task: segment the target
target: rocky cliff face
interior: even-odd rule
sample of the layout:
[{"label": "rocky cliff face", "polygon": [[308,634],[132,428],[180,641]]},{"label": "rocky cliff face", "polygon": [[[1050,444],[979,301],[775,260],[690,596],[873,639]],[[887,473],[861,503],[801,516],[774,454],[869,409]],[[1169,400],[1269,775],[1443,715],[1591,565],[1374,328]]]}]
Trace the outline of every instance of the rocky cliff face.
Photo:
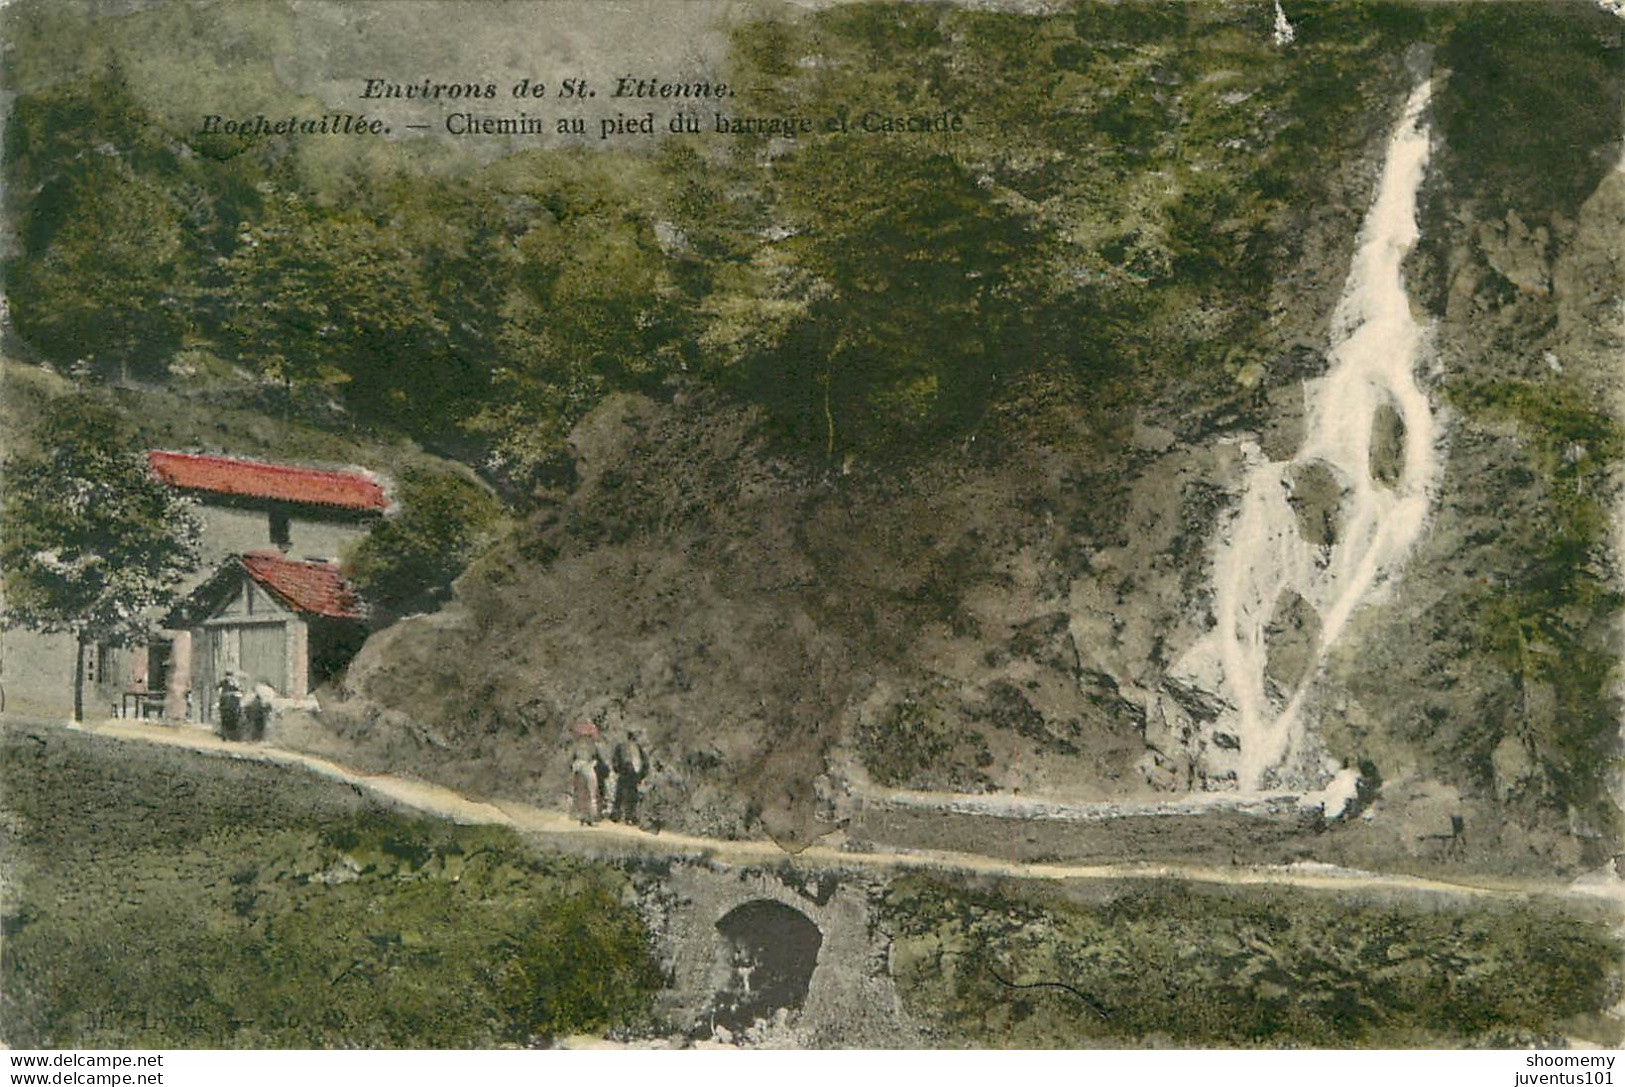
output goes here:
[{"label": "rocky cliff face", "polygon": [[1448,259],[1448,289],[1438,324],[1440,358],[1433,386],[1449,407],[1447,460],[1436,516],[1395,600],[1356,618],[1361,635],[1335,656],[1322,697],[1325,734],[1338,747],[1364,750],[1399,774],[1433,774],[1469,791],[1525,811],[1560,804],[1571,827],[1584,835],[1611,839],[1609,805],[1600,803],[1601,768],[1617,749],[1617,702],[1604,678],[1618,655],[1619,552],[1607,527],[1617,515],[1621,325],[1618,238],[1625,225],[1625,184],[1616,170],[1607,174],[1569,222],[1531,228],[1514,209],[1487,223],[1465,208]]},{"label": "rocky cliff face", "polygon": [[[999,786],[1090,797],[1143,790],[1144,718],[1130,664],[1155,670],[1159,640],[1180,637],[1184,563],[1199,565],[1204,523],[1215,513],[1224,458],[1169,446],[1129,477],[1091,478],[1086,431],[1065,439],[1073,448],[1026,448],[960,457],[883,476],[807,474],[768,452],[757,416],[736,406],[678,396],[668,405],[630,396],[607,403],[574,434],[579,480],[571,496],[459,583],[456,608],[402,623],[374,638],[351,669],[350,690],[376,709],[334,708],[348,735],[392,745],[391,758],[428,756],[474,787],[561,789],[567,764],[565,731],[585,716],[610,733],[638,727],[655,759],[649,816],[715,833],[742,833],[757,819],[786,838],[805,833],[820,774],[875,779],[879,785],[977,790]],[[1080,600],[1136,602],[1132,622],[1074,622]]]}]

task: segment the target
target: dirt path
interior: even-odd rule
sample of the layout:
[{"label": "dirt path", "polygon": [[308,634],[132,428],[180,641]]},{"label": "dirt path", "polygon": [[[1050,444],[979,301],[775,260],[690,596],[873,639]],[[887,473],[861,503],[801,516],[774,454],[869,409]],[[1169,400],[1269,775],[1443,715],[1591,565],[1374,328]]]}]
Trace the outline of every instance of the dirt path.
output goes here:
[{"label": "dirt path", "polygon": [[[568,849],[614,849],[670,855],[697,855],[737,864],[778,863],[792,856],[771,840],[722,840],[670,832],[657,833],[609,821],[585,827],[568,814],[519,802],[475,800],[444,787],[391,774],[361,772],[322,757],[261,744],[230,743],[194,728],[155,725],[125,720],[109,720],[71,727],[76,731],[123,741],[158,744],[240,760],[299,767],[419,811],[460,823],[504,825],[522,833],[546,835]],[[1073,865],[1013,862],[979,854],[929,850],[886,850],[851,852],[828,845],[814,845],[793,855],[798,865],[901,870],[932,869],[1037,880],[1170,878],[1230,885],[1267,885],[1314,889],[1410,891],[1506,899],[1542,895],[1566,898],[1610,898],[1625,904],[1625,890],[1618,881],[1560,882],[1505,881],[1470,884],[1345,869],[1319,864],[1218,867],[1184,864]]]}]

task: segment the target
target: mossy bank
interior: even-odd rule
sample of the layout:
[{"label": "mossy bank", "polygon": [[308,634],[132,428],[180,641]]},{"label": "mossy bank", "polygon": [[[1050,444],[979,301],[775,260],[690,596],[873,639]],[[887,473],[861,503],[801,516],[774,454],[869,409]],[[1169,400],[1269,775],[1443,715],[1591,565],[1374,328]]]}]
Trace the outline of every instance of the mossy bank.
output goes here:
[{"label": "mossy bank", "polygon": [[4,933],[0,1014],[6,1045],[25,1048],[284,1048],[368,1047],[455,1048],[534,1044],[559,1034],[648,1026],[652,999],[664,980],[624,872],[599,864],[536,853],[507,831],[422,820],[380,807],[345,785],[258,764],[230,761],[9,724],[0,733],[0,770],[4,777]]}]

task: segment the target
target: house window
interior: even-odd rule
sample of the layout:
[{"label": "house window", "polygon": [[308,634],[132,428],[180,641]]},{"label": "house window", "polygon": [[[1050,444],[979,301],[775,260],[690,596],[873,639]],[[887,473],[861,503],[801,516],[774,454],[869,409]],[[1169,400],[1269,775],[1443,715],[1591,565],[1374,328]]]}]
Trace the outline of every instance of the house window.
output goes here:
[{"label": "house window", "polygon": [[167,687],[173,648],[172,641],[159,640],[150,645],[148,651],[148,669],[145,685],[149,691],[164,691]]},{"label": "house window", "polygon": [[270,537],[272,544],[285,552],[291,548],[291,527],[288,515],[284,512],[272,511],[270,515]]},{"label": "house window", "polygon": [[83,658],[84,662],[83,671],[84,681],[88,686],[105,682],[109,659],[109,647],[103,643],[85,645]]}]

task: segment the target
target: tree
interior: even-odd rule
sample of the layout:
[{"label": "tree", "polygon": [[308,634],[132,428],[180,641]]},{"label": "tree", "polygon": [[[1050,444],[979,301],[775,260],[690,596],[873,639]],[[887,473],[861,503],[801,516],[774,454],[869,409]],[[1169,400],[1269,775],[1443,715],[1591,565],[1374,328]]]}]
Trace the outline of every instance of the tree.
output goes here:
[{"label": "tree", "polygon": [[466,433],[482,437],[491,452],[487,464],[514,493],[535,492],[562,451],[570,428],[606,394],[617,389],[652,389],[671,373],[684,369],[687,313],[666,249],[677,245],[655,219],[651,195],[639,183],[641,168],[618,157],[605,163],[567,158],[536,169],[516,202],[529,206],[528,220],[498,257],[501,281],[494,296],[491,387],[485,403],[465,420]]},{"label": "tree", "polygon": [[51,633],[70,632],[75,638],[74,718],[82,720],[86,648],[98,644],[127,645],[145,638],[153,610],[170,602],[181,579],[198,567],[199,524],[184,500],[149,474],[143,460],[130,450],[123,421],[115,410],[93,397],[75,394],[50,403],[39,428],[39,453],[15,457],[7,464],[4,509],[6,531],[0,545],[0,571],[5,597],[4,625]]},{"label": "tree", "polygon": [[5,130],[6,201],[17,245],[6,271],[17,331],[30,347],[62,366],[85,358],[102,375],[157,377],[193,329],[200,296],[200,275],[209,253],[197,234],[200,211],[212,203],[192,184],[200,170],[177,155],[162,128],[134,99],[117,64],[104,72],[19,94]]},{"label": "tree", "polygon": [[270,201],[258,222],[244,225],[236,248],[225,263],[228,319],[226,333],[242,360],[265,377],[282,384],[291,404],[295,389],[350,384],[347,399],[370,415],[408,415],[414,385],[433,385],[431,361],[442,357],[442,332],[433,317],[417,260],[391,229],[358,214],[326,212],[296,195]]},{"label": "tree", "polygon": [[348,570],[358,589],[385,616],[401,615],[412,608],[430,606],[444,597],[449,586],[475,556],[493,541],[502,510],[496,499],[478,485],[461,477],[410,469],[402,473],[399,514],[378,523],[350,556]]},{"label": "tree", "polygon": [[966,430],[980,417],[1000,378],[1030,364],[1026,338],[1015,334],[1032,305],[1033,290],[1021,281],[1022,256],[1038,253],[1043,237],[1024,212],[1008,205],[948,154],[874,146],[838,136],[806,145],[775,164],[775,217],[779,220],[732,282],[719,286],[705,304],[711,323],[704,336],[750,397],[761,400],[795,436],[833,461],[841,452],[917,448],[923,440]]}]

